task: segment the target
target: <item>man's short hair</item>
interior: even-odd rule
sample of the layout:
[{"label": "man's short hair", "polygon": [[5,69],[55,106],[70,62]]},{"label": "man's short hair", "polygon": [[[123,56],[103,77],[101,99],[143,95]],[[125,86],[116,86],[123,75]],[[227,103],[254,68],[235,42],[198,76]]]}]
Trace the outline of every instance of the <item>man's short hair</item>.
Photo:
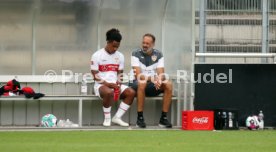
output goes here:
[{"label": "man's short hair", "polygon": [[147,33],[143,36],[143,38],[147,36],[147,37],[151,37],[153,41],[154,44],[155,42],[155,36],[153,34]]},{"label": "man's short hair", "polygon": [[119,42],[121,41],[122,37],[119,30],[114,28],[111,29],[106,32],[106,41],[110,42],[114,41]]}]

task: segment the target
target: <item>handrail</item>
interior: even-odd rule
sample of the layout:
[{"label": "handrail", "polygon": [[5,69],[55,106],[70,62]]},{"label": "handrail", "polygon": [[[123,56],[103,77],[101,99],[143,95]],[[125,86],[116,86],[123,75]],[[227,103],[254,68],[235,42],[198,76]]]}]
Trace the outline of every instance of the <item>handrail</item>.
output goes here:
[{"label": "handrail", "polygon": [[249,57],[254,58],[258,57],[265,58],[275,58],[276,56],[276,54],[274,53],[196,53],[196,55],[195,53],[196,57],[242,57],[240,58]]},{"label": "handrail", "polygon": [[195,57],[214,57],[218,58],[222,57],[229,58],[271,58],[273,59],[273,63],[275,63],[276,65],[276,53],[195,53]]},{"label": "handrail", "polygon": [[62,82],[81,82],[81,80],[79,79],[75,80],[75,78],[71,77],[70,78],[66,76],[58,75],[54,75],[53,77],[49,77],[44,75],[1,75],[0,78],[0,82],[6,82],[15,78],[20,82],[39,83],[45,83]]},{"label": "handrail", "polygon": [[[55,75],[49,78],[47,75],[0,75],[0,83],[8,82],[8,81],[13,79],[16,78],[19,82],[26,83],[24,82],[31,83],[67,83],[77,83],[81,82],[81,78],[83,77],[77,77],[73,76],[71,77],[60,75]],[[169,77],[171,80],[175,80],[177,79],[177,75],[169,75]],[[88,77],[85,79],[89,81],[86,83],[94,83],[94,81],[92,78]],[[127,83],[129,81],[126,77],[126,79],[124,79],[123,83]]]}]

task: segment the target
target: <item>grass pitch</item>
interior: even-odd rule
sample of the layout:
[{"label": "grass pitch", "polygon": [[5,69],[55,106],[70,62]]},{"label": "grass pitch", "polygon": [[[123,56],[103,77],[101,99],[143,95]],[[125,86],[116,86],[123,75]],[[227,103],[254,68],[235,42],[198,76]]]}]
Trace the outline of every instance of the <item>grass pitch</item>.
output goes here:
[{"label": "grass pitch", "polygon": [[0,151],[3,152],[106,152],[175,152],[185,152],[183,151],[192,152],[276,152],[276,131],[192,131],[170,130],[160,130],[156,131],[148,130],[124,130],[122,131],[57,131],[13,132],[0,132]]}]

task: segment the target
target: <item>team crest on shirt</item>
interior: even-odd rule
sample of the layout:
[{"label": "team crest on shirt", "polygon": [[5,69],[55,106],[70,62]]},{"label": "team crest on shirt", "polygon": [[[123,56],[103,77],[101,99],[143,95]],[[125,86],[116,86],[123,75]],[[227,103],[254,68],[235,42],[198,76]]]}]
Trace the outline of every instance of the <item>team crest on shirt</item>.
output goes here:
[{"label": "team crest on shirt", "polygon": [[154,60],[154,63],[157,59],[157,56],[155,55],[154,54],[151,58],[153,62]]},{"label": "team crest on shirt", "polygon": [[116,57],[114,58],[115,62],[119,63],[119,59],[120,58]]}]

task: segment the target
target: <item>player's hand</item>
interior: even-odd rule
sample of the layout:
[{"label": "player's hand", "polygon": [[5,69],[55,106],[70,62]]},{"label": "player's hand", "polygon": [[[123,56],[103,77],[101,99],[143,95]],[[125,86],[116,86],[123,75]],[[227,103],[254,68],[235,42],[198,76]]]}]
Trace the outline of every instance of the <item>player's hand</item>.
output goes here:
[{"label": "player's hand", "polygon": [[122,81],[117,81],[116,84],[120,87],[122,83],[120,82]]},{"label": "player's hand", "polygon": [[151,78],[151,82],[155,84],[154,85],[157,91],[158,90],[159,90],[162,84],[162,82],[163,81],[159,80],[159,78],[155,76],[152,80]]}]

